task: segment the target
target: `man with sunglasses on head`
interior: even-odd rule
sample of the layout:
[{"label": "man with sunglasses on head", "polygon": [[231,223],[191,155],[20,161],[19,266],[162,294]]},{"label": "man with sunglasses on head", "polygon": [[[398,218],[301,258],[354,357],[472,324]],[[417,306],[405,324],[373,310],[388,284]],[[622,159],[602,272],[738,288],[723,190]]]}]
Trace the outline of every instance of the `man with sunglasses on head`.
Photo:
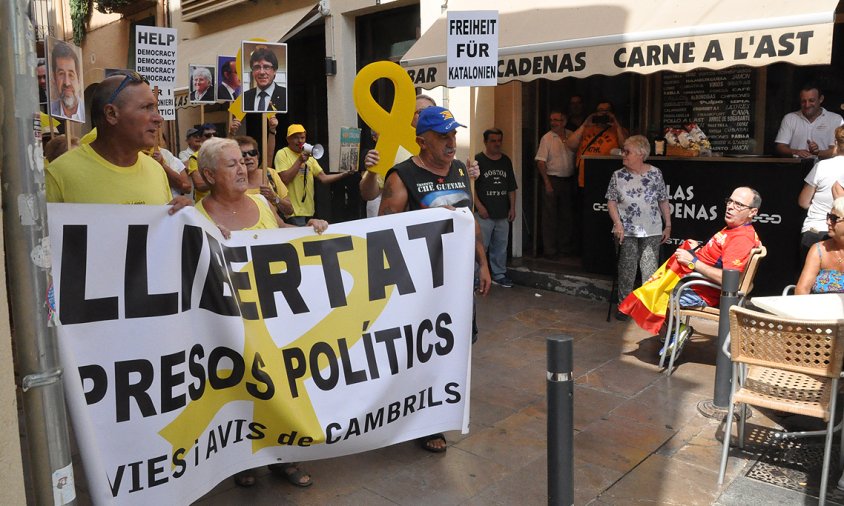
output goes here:
[{"label": "man with sunglasses on head", "polygon": [[[752,224],[761,204],[761,197],[757,191],[748,187],[738,187],[725,201],[724,227],[705,243],[688,240],[689,249],[678,248],[674,254],[679,264],[691,272],[696,272],[720,285],[722,281],[723,269],[744,270],[753,248],[759,247],[761,243]],[[693,286],[682,290],[679,301],[681,308],[695,307],[718,306],[721,290],[705,286]],[[672,339],[667,350],[669,354],[676,341],[679,345],[677,356],[693,330],[682,324],[677,332],[678,339]],[[635,320],[638,315],[630,314]]]},{"label": "man with sunglasses on head", "polygon": [[48,202],[171,205],[170,214],[191,203],[185,195],[173,198],[167,177],[160,164],[142,152],[158,142],[158,134],[163,118],[159,115],[152,89],[136,72],[127,72],[122,75],[110,76],[98,85],[93,94],[91,112],[93,124],[98,130],[97,139],[68,152],[54,161],[47,169],[46,181]]},{"label": "man with sunglasses on head", "polygon": [[287,140],[288,146],[282,149],[276,154],[273,165],[289,191],[290,200],[293,206],[293,214],[286,219],[288,223],[299,226],[305,226],[315,213],[314,185],[317,180],[323,184],[330,184],[352,175],[353,171],[330,174],[326,174],[317,161],[304,150],[306,139],[306,132],[302,124],[291,124],[287,132]]}]

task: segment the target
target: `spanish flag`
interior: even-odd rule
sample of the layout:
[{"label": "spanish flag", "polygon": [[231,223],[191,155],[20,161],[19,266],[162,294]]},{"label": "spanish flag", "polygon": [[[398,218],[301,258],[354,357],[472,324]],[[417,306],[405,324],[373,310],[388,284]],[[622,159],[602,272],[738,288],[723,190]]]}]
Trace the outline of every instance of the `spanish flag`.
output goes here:
[{"label": "spanish flag", "polygon": [[[654,334],[658,334],[660,329],[665,321],[671,292],[680,279],[692,271],[685,265],[681,265],[673,254],[643,285],[630,294],[619,306],[619,311],[630,316],[641,328]],[[679,247],[685,249],[691,249],[687,241]]]}]

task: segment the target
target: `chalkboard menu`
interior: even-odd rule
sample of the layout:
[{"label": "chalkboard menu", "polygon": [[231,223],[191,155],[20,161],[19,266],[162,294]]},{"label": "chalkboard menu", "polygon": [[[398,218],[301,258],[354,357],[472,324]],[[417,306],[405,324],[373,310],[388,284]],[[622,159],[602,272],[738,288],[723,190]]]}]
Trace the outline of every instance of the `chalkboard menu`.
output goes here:
[{"label": "chalkboard menu", "polygon": [[662,96],[662,127],[680,128],[690,122],[696,122],[709,138],[712,151],[719,154],[730,153],[751,153],[753,149],[754,126],[752,119],[754,109],[755,87],[753,70],[748,68],[735,68],[717,71],[708,71],[704,70],[679,73],[665,72],[662,78],[663,89]]}]

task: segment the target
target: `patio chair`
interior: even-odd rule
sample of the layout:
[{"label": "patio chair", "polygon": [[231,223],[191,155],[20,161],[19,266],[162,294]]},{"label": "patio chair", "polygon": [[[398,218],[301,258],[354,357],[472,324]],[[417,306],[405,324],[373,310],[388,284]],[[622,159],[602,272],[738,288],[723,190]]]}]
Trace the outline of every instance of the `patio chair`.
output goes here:
[{"label": "patio chair", "polygon": [[[844,321],[800,321],[757,312],[735,306],[730,309],[730,354],[733,366],[731,392],[728,413],[726,419],[718,484],[722,485],[726,469],[735,404],[741,404],[737,444],[743,449],[746,405],[750,405],[822,419],[827,423],[820,491],[820,505],[824,504],[828,481],[829,463],[834,430],[834,417],[839,378],[844,358],[844,344],[841,339],[844,329]],[[844,438],[842,448],[840,464],[844,463]]]},{"label": "patio chair", "polygon": [[[664,367],[665,360],[669,355],[668,350],[673,334],[680,327],[681,319],[685,319],[684,323],[688,326],[691,317],[695,317],[718,321],[720,317],[720,309],[715,307],[680,308],[680,294],[682,289],[694,286],[709,286],[720,290],[721,286],[697,273],[693,273],[683,278],[674,288],[669,300],[668,311],[668,323],[665,341],[661,352],[659,367]],[[738,305],[744,306],[747,295],[753,290],[753,282],[761,260],[768,254],[764,245],[751,250],[746,267],[740,277],[738,294],[739,300]],[[672,346],[666,374],[670,375],[673,371],[674,364],[680,345]]]}]

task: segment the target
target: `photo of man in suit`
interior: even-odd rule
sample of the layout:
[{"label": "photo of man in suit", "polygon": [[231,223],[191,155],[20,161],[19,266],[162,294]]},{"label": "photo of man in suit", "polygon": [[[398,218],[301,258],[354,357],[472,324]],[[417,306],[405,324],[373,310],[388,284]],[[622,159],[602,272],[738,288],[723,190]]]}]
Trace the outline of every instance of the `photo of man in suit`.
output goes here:
[{"label": "photo of man in suit", "polygon": [[240,95],[242,90],[240,77],[236,70],[235,57],[227,56],[218,56],[218,66],[219,84],[217,88],[217,95],[216,97],[218,101],[233,101]]},{"label": "photo of man in suit", "polygon": [[199,103],[215,103],[214,90],[214,86],[213,69],[206,66],[194,65],[189,66],[191,78],[190,102]]},{"label": "photo of man in suit", "polygon": [[[267,112],[271,111],[286,112],[286,102],[287,95],[285,87],[276,83],[276,73],[279,68],[279,60],[276,53],[270,48],[280,46],[284,48],[282,54],[286,54],[286,44],[262,44],[256,47],[252,44],[244,43],[242,54],[249,54],[249,69],[251,73],[250,84],[255,86],[243,93],[243,112]],[[255,49],[249,53],[250,46]]]},{"label": "photo of man in suit", "polygon": [[50,116],[67,119],[78,122],[85,122],[85,110],[82,89],[83,84],[80,65],[80,49],[61,40],[49,38],[52,45],[50,56],[51,97],[50,108]]}]

